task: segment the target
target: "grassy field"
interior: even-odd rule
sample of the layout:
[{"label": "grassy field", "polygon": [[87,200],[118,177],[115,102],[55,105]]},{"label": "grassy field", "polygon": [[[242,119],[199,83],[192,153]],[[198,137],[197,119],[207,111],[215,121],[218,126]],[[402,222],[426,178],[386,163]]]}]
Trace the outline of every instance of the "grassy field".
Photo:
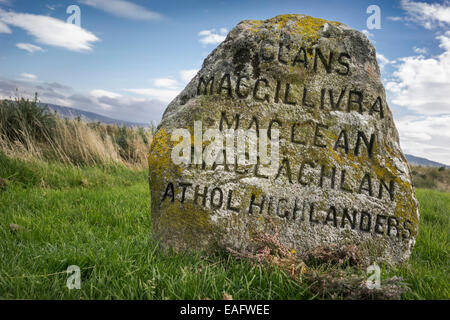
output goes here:
[{"label": "grassy field", "polygon": [[[295,281],[283,271],[252,264],[244,260],[239,261],[225,253],[214,256],[188,255],[164,252],[157,248],[152,238],[150,223],[150,200],[145,169],[132,169],[121,166],[101,166],[80,168],[40,161],[25,161],[13,159],[0,153],[0,174],[1,179],[0,204],[0,298],[7,299],[222,299],[225,293],[236,299],[306,299],[321,298],[308,284]],[[382,269],[382,280],[395,275],[403,277],[412,290],[402,295],[406,299],[449,299],[449,271],[450,194],[426,189],[417,189],[421,212],[420,233],[408,266],[395,269]],[[69,290],[66,286],[67,277],[66,270],[69,265],[77,265],[82,269],[81,290]]]},{"label": "grassy field", "polygon": [[[147,156],[153,129],[131,128],[64,119],[38,106],[37,98],[33,101],[19,99],[0,102],[0,299],[219,299],[232,297],[236,299],[310,299],[354,297],[359,298],[374,298],[373,290],[370,294],[359,288],[365,277],[364,268],[344,264],[334,265],[307,261],[306,273],[293,274],[280,264],[276,267],[252,263],[247,259],[237,259],[225,251],[214,256],[177,254],[160,250],[151,235],[150,198],[147,181]],[[450,192],[441,192],[428,189],[417,189],[421,215],[418,240],[408,265],[394,269],[383,267],[381,277],[384,290],[378,298],[398,296],[398,285],[391,285],[392,276],[400,276],[412,289],[402,294],[404,299],[449,299],[449,274]],[[419,187],[450,191],[450,169],[413,168],[414,184]],[[69,290],[66,285],[68,277],[66,270],[71,264],[81,267],[81,290]]]}]

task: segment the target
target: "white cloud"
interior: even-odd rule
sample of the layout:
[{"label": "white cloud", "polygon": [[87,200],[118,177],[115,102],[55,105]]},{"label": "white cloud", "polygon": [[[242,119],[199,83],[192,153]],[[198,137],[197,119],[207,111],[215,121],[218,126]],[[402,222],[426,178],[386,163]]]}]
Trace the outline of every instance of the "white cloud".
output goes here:
[{"label": "white cloud", "polygon": [[0,8],[0,22],[12,26],[18,27],[24,29],[29,34],[35,37],[37,42],[52,46],[61,47],[73,51],[88,51],[92,50],[92,43],[93,43],[99,40],[94,34],[74,24],[69,24],[64,21],[48,16],[23,13],[17,13],[13,11],[5,11]]},{"label": "white cloud", "polygon": [[123,97],[122,95],[114,92],[108,91],[101,89],[96,89],[94,90],[93,90],[89,93],[90,95],[100,108],[106,111],[110,111],[114,108],[113,107],[110,103],[107,102],[112,101],[114,101],[118,99]]},{"label": "white cloud", "polygon": [[170,89],[150,88],[142,88],[140,89],[125,89],[125,91],[130,92],[141,95],[146,96],[153,99],[159,100],[165,102],[169,102],[175,98],[180,92],[181,90]]},{"label": "white cloud", "polygon": [[26,51],[30,53],[33,53],[38,51],[42,52],[46,51],[44,49],[38,46],[32,44],[26,43],[17,43],[16,46],[18,48]]},{"label": "white cloud", "polygon": [[4,33],[11,34],[12,32],[8,26],[9,25],[7,25],[4,23],[0,21],[0,33]]},{"label": "white cloud", "polygon": [[25,80],[37,80],[37,76],[33,74],[29,73],[21,73],[20,76]]},{"label": "white cloud", "polygon": [[117,98],[121,97],[122,95],[112,92],[100,89],[95,89],[97,90],[92,90],[90,93],[91,96],[95,98],[100,98],[105,97],[114,99]]},{"label": "white cloud", "polygon": [[450,164],[450,101],[447,96],[450,91],[450,30],[436,38],[440,43],[439,47],[444,50],[441,54],[428,58],[424,56],[428,51],[423,48],[413,47],[414,52],[418,55],[397,59],[396,70],[392,75],[392,79],[385,85],[393,104],[407,109],[418,115],[405,117],[395,120],[400,135],[402,147],[406,153],[427,158],[444,163]]},{"label": "white cloud", "polygon": [[410,21],[418,23],[422,25],[427,29],[431,29],[436,26],[450,26],[450,7],[447,1],[442,4],[438,3],[415,2],[408,0],[401,0],[401,7],[406,11],[407,15],[403,20]]},{"label": "white cloud", "polygon": [[443,53],[433,58],[425,58],[423,55],[401,58],[396,66],[397,70],[393,73],[393,80],[386,84],[386,88],[391,94],[391,99],[394,104],[404,107],[422,114],[434,115],[443,114],[450,114],[450,101],[448,97],[450,90],[450,31],[447,31],[445,34],[437,37],[440,42],[439,48],[445,49]]},{"label": "white cloud", "polygon": [[75,92],[72,88],[66,86],[58,83],[51,83],[43,82],[38,80],[32,81],[22,79],[16,80],[5,79],[0,77],[0,98],[10,98],[16,96],[16,88],[19,88],[19,97],[33,99],[36,91],[38,94],[38,98],[41,102],[74,108],[82,110],[96,113],[116,119],[121,120],[131,121],[139,123],[150,123],[150,121],[159,122],[167,103],[146,97],[141,97],[113,92],[102,89],[93,90],[87,94]]},{"label": "white cloud", "polygon": [[190,81],[197,73],[199,69],[184,69],[179,72],[179,81],[171,77],[153,79],[153,87],[147,88],[135,88],[125,89],[125,91],[136,94],[167,103],[173,100],[182,90],[184,85]]},{"label": "white cloud", "polygon": [[377,42],[374,39],[374,35],[375,37],[374,33],[372,33],[365,29],[364,28],[361,32],[366,35],[367,38],[373,43]]},{"label": "white cloud", "polygon": [[178,81],[170,78],[156,78],[158,79],[153,79],[153,84],[158,87],[163,87],[171,89],[177,88],[178,86]]},{"label": "white cloud", "polygon": [[153,87],[147,88],[137,88],[125,89],[125,91],[148,97],[154,99],[168,103],[172,100],[182,91],[182,87],[192,79],[197,73],[199,69],[188,69],[179,71],[179,75],[181,82],[177,80],[170,77],[164,78],[159,78],[153,79]]},{"label": "white cloud", "polygon": [[210,44],[218,44],[225,40],[226,37],[227,29],[223,28],[220,28],[219,32],[216,31],[216,29],[207,30],[203,30],[198,33],[199,38],[200,36],[199,42],[200,42],[205,45]]},{"label": "white cloud", "polygon": [[51,4],[46,4],[46,8],[47,8],[52,11],[56,10],[58,8],[63,6],[63,4],[57,4],[49,5]]},{"label": "white cloud", "polygon": [[414,47],[413,49],[415,53],[424,55],[427,54],[428,51],[427,48],[422,48]]},{"label": "white cloud", "polygon": [[395,16],[389,16],[385,18],[388,20],[393,21],[403,21],[403,17]]},{"label": "white cloud", "polygon": [[377,53],[376,55],[379,66],[381,71],[383,71],[385,66],[389,64],[392,64],[396,62],[390,60],[382,54],[381,53]]},{"label": "white cloud", "polygon": [[158,20],[162,19],[162,15],[156,12],[151,11],[139,5],[133,3],[129,1],[119,0],[79,0],[80,3],[91,6],[108,13],[118,17],[136,20]]},{"label": "white cloud", "polygon": [[450,141],[450,115],[445,115],[443,116],[428,116],[407,117],[396,121],[396,125],[399,131],[402,148],[406,154],[407,153],[441,162],[450,165],[450,146],[448,142]]},{"label": "white cloud", "polygon": [[187,70],[181,70],[180,73],[181,80],[185,83],[187,83],[197,74],[199,70],[197,69],[189,69]]}]

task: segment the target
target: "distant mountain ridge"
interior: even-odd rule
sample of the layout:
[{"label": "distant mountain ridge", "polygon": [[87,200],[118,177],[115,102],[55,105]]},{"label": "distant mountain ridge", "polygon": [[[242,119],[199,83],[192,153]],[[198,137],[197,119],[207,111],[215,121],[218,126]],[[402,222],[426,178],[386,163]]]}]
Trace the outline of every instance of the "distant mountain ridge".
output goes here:
[{"label": "distant mountain ridge", "polygon": [[450,166],[424,158],[420,157],[417,157],[409,154],[405,154],[405,156],[407,160],[410,165],[430,166],[437,167],[445,167],[450,168]]},{"label": "distant mountain ridge", "polygon": [[62,117],[70,119],[73,119],[78,117],[83,118],[87,121],[92,122],[99,122],[107,124],[111,124],[124,125],[129,127],[136,126],[145,127],[149,127],[151,123],[141,123],[133,122],[122,120],[115,119],[101,115],[95,113],[69,107],[66,107],[53,104],[39,103],[40,106],[44,107],[47,105],[52,110],[58,113]]},{"label": "distant mountain ridge", "polygon": [[[48,104],[49,108],[55,111],[62,116],[72,119],[77,117],[81,117],[87,119],[88,121],[99,122],[109,124],[115,124],[129,126],[139,126],[148,127],[150,124],[137,123],[114,119],[91,112],[89,112],[73,108],[67,107],[57,106],[59,105]],[[409,164],[414,165],[426,166],[441,167],[445,167],[450,168],[450,166],[437,162],[424,158],[415,156],[408,154],[404,154]]]},{"label": "distant mountain ridge", "polygon": [[[53,104],[38,103],[43,107],[47,105],[51,109],[57,112],[61,116],[69,119],[73,119],[77,117],[83,118],[87,121],[94,122],[99,122],[107,124],[111,124],[124,125],[129,127],[136,126],[144,127],[148,127],[151,125],[148,123],[139,123],[122,120],[115,119],[111,118],[91,112],[85,111],[78,109],[69,107],[65,107]],[[450,168],[450,166],[424,158],[415,156],[409,154],[405,154],[406,159],[410,165],[430,166],[437,167],[445,167]]]}]

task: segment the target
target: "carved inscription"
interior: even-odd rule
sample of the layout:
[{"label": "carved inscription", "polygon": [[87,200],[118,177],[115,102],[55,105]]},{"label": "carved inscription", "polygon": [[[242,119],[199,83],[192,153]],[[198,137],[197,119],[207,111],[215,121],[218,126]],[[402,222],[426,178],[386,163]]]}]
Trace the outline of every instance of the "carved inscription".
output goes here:
[{"label": "carved inscription", "polygon": [[152,201],[152,227],[155,236],[164,246],[185,249],[198,248],[202,250],[214,249],[216,244],[236,250],[254,250],[254,237],[259,234],[271,234],[276,227],[279,242],[302,257],[318,246],[344,246],[349,243],[356,245],[363,255],[375,259],[381,258],[392,263],[405,261],[411,253],[418,230],[419,213],[408,165],[402,152],[392,114],[387,102],[374,47],[364,35],[341,23],[300,15],[282,15],[263,21],[245,20],[233,28],[222,43],[205,59],[201,69],[180,94],[168,106],[153,140],[149,160]]},{"label": "carved inscription", "polygon": [[[322,110],[345,112],[355,111],[361,114],[366,112],[380,119],[384,118],[384,102],[380,96],[365,96],[364,91],[356,88],[322,88],[317,92],[313,92],[309,87],[295,88],[296,84],[285,81],[269,79],[262,76],[255,78],[249,75],[239,75],[214,73],[210,75],[202,75],[198,79],[196,95],[221,95],[233,99],[252,99],[257,102],[280,103]],[[267,133],[270,138],[272,128],[280,129],[280,138],[293,146],[302,146],[317,149],[331,149],[353,159],[363,157],[372,158],[380,143],[376,137],[376,132],[365,132],[356,128],[349,129],[343,128],[333,133],[325,123],[312,119],[304,121],[283,121],[275,117],[269,121],[261,122],[256,114],[244,115],[223,110],[217,122],[220,132],[229,129],[258,129],[264,127],[268,128]],[[359,168],[352,170],[340,169],[316,159],[283,155],[274,181],[284,179],[290,183],[305,187],[309,186],[349,193],[362,194],[377,200],[394,201],[396,189],[395,177],[379,178],[368,168]],[[300,211],[302,222],[305,218],[306,205],[311,224],[318,222],[314,217],[314,203],[307,204],[307,200],[281,198],[277,200],[267,196],[261,198],[251,195],[247,210],[231,205],[233,190],[225,191],[219,187],[195,186],[191,183],[181,182],[175,187],[173,182],[169,182],[162,197],[161,204],[165,201],[175,201],[175,189],[182,190],[178,199],[182,204],[186,199],[186,189],[194,188],[193,204],[204,206],[208,203],[211,209],[225,209],[235,212],[245,212],[251,215],[257,212],[271,214],[273,210],[288,220],[296,220]],[[294,55],[285,44],[281,43],[277,46],[273,42],[262,42],[259,52],[260,61],[310,68],[315,72],[333,73],[344,77],[351,74],[350,66],[351,56],[345,52],[325,51],[318,48],[307,48],[302,46]],[[389,236],[393,227],[397,231],[400,224],[396,218],[378,214],[374,216],[366,211],[357,212],[348,208],[342,208],[340,222],[337,218],[337,208],[331,206],[323,223],[335,226],[344,226],[347,219],[353,230],[359,225],[359,230],[378,233],[385,219]],[[259,179],[269,179],[261,173],[259,162],[253,167],[222,164],[223,170],[243,176],[252,176]],[[192,159],[190,168],[215,171],[219,165],[206,166],[205,163],[198,164]],[[301,93],[300,98],[295,100],[291,93],[294,89]],[[311,103],[311,95],[319,95],[318,104]],[[331,141],[323,139],[331,133],[335,138]],[[401,225],[410,233],[407,225],[411,222],[406,221]],[[290,211],[283,208],[292,202],[293,206]],[[277,47],[277,51],[272,50]]]},{"label": "carved inscription", "polygon": [[205,207],[217,210],[223,209],[238,214],[242,213],[251,216],[263,215],[268,216],[277,216],[290,222],[305,223],[312,225],[327,225],[336,228],[347,228],[375,234],[387,235],[402,240],[411,237],[411,221],[407,219],[401,221],[397,218],[383,213],[374,213],[369,209],[359,210],[352,208],[340,208],[331,204],[326,210],[319,210],[317,204],[306,199],[295,198],[277,198],[273,196],[250,194],[242,202],[236,199],[236,190],[227,190],[218,186],[205,186],[184,182],[177,183],[169,181],[165,188],[160,202],[160,206],[167,202],[178,202],[182,204],[189,202],[200,208]]}]

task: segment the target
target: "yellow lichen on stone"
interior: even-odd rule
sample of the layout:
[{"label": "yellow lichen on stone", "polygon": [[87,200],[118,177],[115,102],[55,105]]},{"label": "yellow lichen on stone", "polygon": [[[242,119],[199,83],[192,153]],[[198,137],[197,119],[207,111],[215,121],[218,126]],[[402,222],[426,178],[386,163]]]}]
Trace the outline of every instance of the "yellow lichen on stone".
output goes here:
[{"label": "yellow lichen on stone", "polygon": [[[159,172],[163,172],[167,169],[175,167],[173,166],[171,166],[171,150],[173,146],[171,140],[171,136],[162,128],[154,135],[153,141],[148,159],[148,163],[150,171]],[[178,166],[174,168],[176,168],[180,174],[183,170],[183,166]]]},{"label": "yellow lichen on stone", "polygon": [[305,15],[291,14],[286,14],[284,15],[280,15],[270,19],[262,21],[258,20],[247,20],[254,26],[249,28],[251,32],[255,33],[259,31],[263,28],[278,30],[288,29],[291,35],[299,34],[311,42],[315,42],[319,38],[318,31],[322,28],[324,24],[328,23],[336,26],[341,24],[341,23],[313,17]]},{"label": "yellow lichen on stone", "polygon": [[188,203],[183,204],[181,209],[179,202],[171,202],[167,201],[160,206],[165,213],[160,218],[159,223],[164,226],[165,231],[171,233],[167,235],[167,239],[173,239],[175,247],[187,249],[191,249],[197,246],[201,248],[201,241],[208,241],[208,238],[214,235],[215,232],[221,228],[212,224],[210,218],[210,214],[203,210]]},{"label": "yellow lichen on stone", "polygon": [[[410,254],[416,233],[419,215],[409,170],[400,148],[391,115],[379,117],[372,102],[374,97],[382,97],[380,109],[390,115],[379,74],[366,72],[365,67],[376,68],[375,50],[363,35],[339,23],[297,14],[287,14],[264,20],[245,20],[232,30],[225,41],[205,59],[202,69],[180,95],[186,99],[176,98],[165,113],[149,156],[153,235],[165,246],[180,249],[209,249],[219,238],[221,245],[237,250],[255,250],[252,239],[276,226],[281,243],[301,256],[319,244],[367,244],[366,255],[382,258],[394,263],[404,261]],[[278,168],[270,175],[265,165],[207,164],[174,165],[170,153],[181,142],[172,140],[170,134],[179,127],[190,131],[191,145],[201,146],[205,152],[212,152],[214,138],[203,135],[202,141],[194,141],[194,121],[202,121],[202,133],[209,129],[243,129],[268,129],[273,125],[280,130]],[[344,229],[338,224],[346,220]],[[268,223],[267,217],[273,218],[273,223]]]}]

